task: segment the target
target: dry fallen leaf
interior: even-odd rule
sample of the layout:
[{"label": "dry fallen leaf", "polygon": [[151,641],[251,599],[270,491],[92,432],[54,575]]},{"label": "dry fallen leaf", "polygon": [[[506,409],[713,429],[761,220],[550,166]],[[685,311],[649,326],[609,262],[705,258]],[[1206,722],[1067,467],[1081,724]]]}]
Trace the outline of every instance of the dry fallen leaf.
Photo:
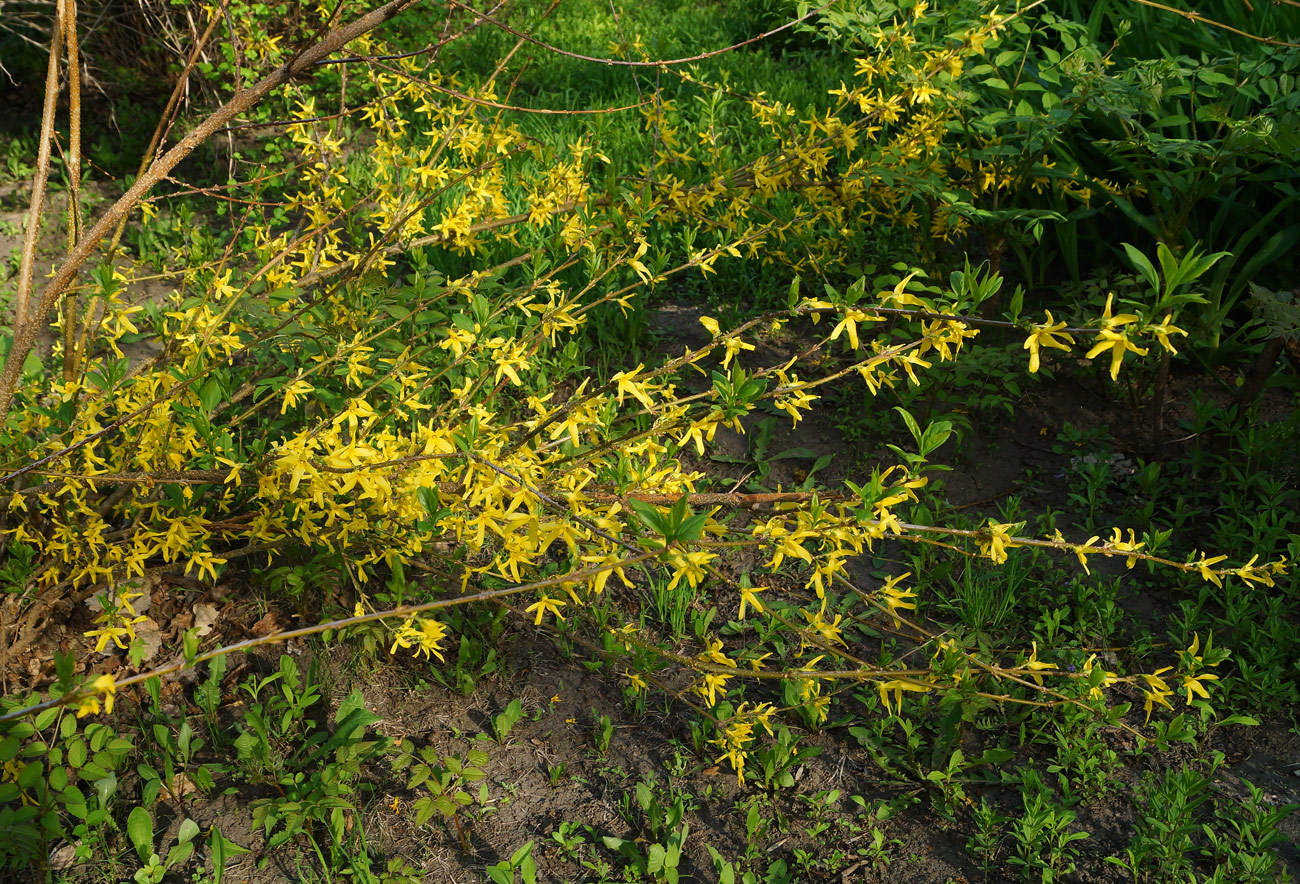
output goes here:
[{"label": "dry fallen leaf", "polygon": [[191,779],[183,773],[176,773],[172,778],[170,785],[163,788],[162,791],[168,800],[178,800],[183,798],[188,795],[197,791],[197,787]]},{"label": "dry fallen leaf", "polygon": [[283,627],[278,618],[275,612],[269,612],[255,623],[251,628],[251,633],[256,637],[264,637],[276,632],[281,631]]},{"label": "dry fallen leaf", "polygon": [[199,603],[193,606],[194,626],[199,637],[204,637],[211,633],[218,618],[217,607],[204,603]]},{"label": "dry fallen leaf", "polygon": [[151,660],[161,649],[163,642],[163,637],[159,624],[150,618],[145,618],[134,625],[136,636],[142,645],[142,662]]},{"label": "dry fallen leaf", "polygon": [[76,862],[76,845],[71,843],[63,845],[52,852],[49,858],[48,867],[51,870],[56,872],[64,870],[71,867]]}]

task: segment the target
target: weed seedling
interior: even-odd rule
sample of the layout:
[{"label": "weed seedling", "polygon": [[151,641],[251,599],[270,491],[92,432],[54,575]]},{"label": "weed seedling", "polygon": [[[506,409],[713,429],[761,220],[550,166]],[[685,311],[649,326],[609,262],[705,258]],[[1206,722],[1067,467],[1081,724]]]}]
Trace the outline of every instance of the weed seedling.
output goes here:
[{"label": "weed seedling", "polygon": [[517,698],[512,700],[503,711],[492,718],[493,732],[498,743],[504,743],[510,732],[523,715],[521,700]]},{"label": "weed seedling", "polygon": [[[1194,837],[1203,831],[1196,818],[1196,812],[1209,798],[1210,779],[1185,764],[1180,769],[1167,771],[1163,777],[1146,776],[1139,794],[1145,796],[1139,808],[1142,818],[1132,842],[1121,857],[1108,857],[1107,861],[1127,870],[1136,882],[1142,879],[1162,881],[1184,880],[1193,873]],[[1210,775],[1222,764],[1224,756],[1217,752],[1211,760]]]},{"label": "weed seedling", "polygon": [[764,788],[772,790],[794,787],[795,781],[795,771],[799,764],[819,755],[821,751],[818,747],[800,747],[798,738],[792,735],[789,728],[782,726],[778,730],[775,740],[755,750],[753,754]]},{"label": "weed seedling", "polygon": [[493,884],[515,884],[515,872],[519,873],[520,880],[525,884],[535,884],[537,877],[536,863],[532,856],[534,841],[529,841],[515,851],[509,859],[487,867],[486,871]]},{"label": "weed seedling", "polygon": [[572,821],[562,821],[556,830],[550,834],[550,838],[557,846],[563,859],[567,861],[575,862],[579,860],[587,841],[580,824]]},{"label": "weed seedling", "polygon": [[1207,823],[1202,826],[1208,844],[1200,853],[1216,865],[1216,875],[1226,881],[1241,882],[1279,880],[1277,846],[1286,839],[1278,827],[1286,818],[1300,808],[1300,804],[1290,804],[1278,807],[1269,806],[1261,790],[1249,782],[1242,780],[1250,794],[1243,806],[1218,806],[1216,810],[1214,825]]},{"label": "weed seedling", "polygon": [[614,728],[610,715],[602,714],[597,719],[597,726],[593,734],[593,741],[596,752],[602,757],[607,755],[611,744]]},{"label": "weed seedling", "polygon": [[[674,795],[666,805],[650,782],[639,782],[631,796],[625,793],[624,800],[620,800],[620,813],[631,825],[636,823],[634,807],[640,807],[642,826],[648,837],[643,839],[628,839],[609,836],[599,836],[606,847],[619,853],[628,862],[635,873],[649,876],[653,881],[665,884],[675,884],[679,879],[683,847],[691,828],[684,818],[686,806],[683,795]],[[640,846],[642,842],[647,842],[644,852]]]},{"label": "weed seedling", "polygon": [[1013,842],[1013,853],[1008,860],[1011,865],[1020,867],[1023,879],[1027,881],[1037,879],[1047,884],[1054,882],[1075,869],[1078,853],[1075,843],[1088,838],[1090,833],[1068,831],[1075,819],[1075,813],[1055,804],[1036,773],[1022,770],[1022,794],[1024,813],[1019,819],[1013,821],[1010,834]]},{"label": "weed seedling", "polygon": [[878,872],[885,866],[889,865],[892,861],[891,851],[904,845],[900,839],[886,839],[883,830],[878,827],[873,827],[869,839],[865,845],[857,849],[857,855],[863,859],[872,869]]},{"label": "weed seedling", "polygon": [[976,834],[967,842],[966,849],[975,856],[986,879],[990,874],[993,868],[998,867],[998,858],[1004,836],[1003,830],[1009,819],[998,814],[985,798],[981,798],[980,803],[974,810],[973,817],[976,827]]},{"label": "weed seedling", "polygon": [[154,847],[153,817],[144,807],[136,806],[128,816],[127,833],[144,866],[135,873],[133,880],[138,884],[159,884],[170,869],[183,865],[192,854],[195,848],[194,840],[199,834],[199,825],[190,819],[183,820],[177,836],[177,843],[168,850],[165,859],[161,859]]},{"label": "weed seedling", "polygon": [[[409,741],[404,740],[396,746],[392,769],[396,772],[409,771],[408,790],[423,787],[426,794],[412,802],[417,827],[437,815],[448,828],[454,828],[463,850],[469,854],[470,846],[460,816],[460,811],[477,802],[481,805],[487,804],[487,794],[483,766],[490,759],[486,752],[472,748],[460,755],[453,753],[442,755],[433,747],[426,747],[417,752]],[[477,798],[468,791],[468,784],[480,782]]]}]

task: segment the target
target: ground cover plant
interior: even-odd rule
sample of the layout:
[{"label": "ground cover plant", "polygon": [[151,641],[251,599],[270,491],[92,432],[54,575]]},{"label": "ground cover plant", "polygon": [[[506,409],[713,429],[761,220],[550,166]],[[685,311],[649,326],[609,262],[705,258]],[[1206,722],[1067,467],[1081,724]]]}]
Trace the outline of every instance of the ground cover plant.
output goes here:
[{"label": "ground cover plant", "polygon": [[[9,327],[0,377],[5,508],[0,527],[0,868],[26,880],[717,881],[923,880],[1272,881],[1294,876],[1298,782],[1285,762],[1299,735],[1300,623],[1291,566],[1300,549],[1297,517],[1296,89],[1300,13],[1288,4],[1209,15],[1156,4],[825,3],[386,2],[140,6],[177,48],[164,76],[112,79],[120,58],[88,56],[114,5],[34,4],[0,38],[46,86],[23,129],[6,134]],[[154,108],[106,130],[102,109]]]}]

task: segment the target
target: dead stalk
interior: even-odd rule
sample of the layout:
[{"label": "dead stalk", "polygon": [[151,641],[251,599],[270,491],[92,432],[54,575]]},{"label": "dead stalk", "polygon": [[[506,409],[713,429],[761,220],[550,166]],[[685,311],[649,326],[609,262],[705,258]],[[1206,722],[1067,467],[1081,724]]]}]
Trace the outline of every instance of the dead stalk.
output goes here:
[{"label": "dead stalk", "polygon": [[15,298],[14,330],[16,342],[18,331],[26,326],[37,241],[47,182],[59,78],[59,67],[62,51],[64,7],[69,0],[60,0],[56,10],[56,22],[51,32],[45,96],[36,168],[33,179],[31,200]]},{"label": "dead stalk", "polygon": [[[77,33],[76,0],[66,0],[66,14],[63,18],[64,38],[67,54],[69,98],[69,145],[64,158],[69,192],[67,215],[67,250],[70,255],[81,237],[80,196],[81,172],[81,122],[79,54],[79,43]],[[78,299],[75,287],[69,294],[64,315],[64,380],[69,383],[79,375],[75,347],[77,333]]]}]

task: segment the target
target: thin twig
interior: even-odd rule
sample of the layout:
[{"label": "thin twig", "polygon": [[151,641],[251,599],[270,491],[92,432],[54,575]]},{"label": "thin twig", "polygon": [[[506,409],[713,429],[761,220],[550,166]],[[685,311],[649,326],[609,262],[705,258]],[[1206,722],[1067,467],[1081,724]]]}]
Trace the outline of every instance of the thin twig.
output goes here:
[{"label": "thin twig", "polygon": [[1289,48],[1300,48],[1300,43],[1294,43],[1253,34],[1205,17],[1194,11],[1182,10],[1149,0],[1131,0],[1136,3],[1180,16],[1190,21],[1201,23],[1216,28],[1268,45]]}]

